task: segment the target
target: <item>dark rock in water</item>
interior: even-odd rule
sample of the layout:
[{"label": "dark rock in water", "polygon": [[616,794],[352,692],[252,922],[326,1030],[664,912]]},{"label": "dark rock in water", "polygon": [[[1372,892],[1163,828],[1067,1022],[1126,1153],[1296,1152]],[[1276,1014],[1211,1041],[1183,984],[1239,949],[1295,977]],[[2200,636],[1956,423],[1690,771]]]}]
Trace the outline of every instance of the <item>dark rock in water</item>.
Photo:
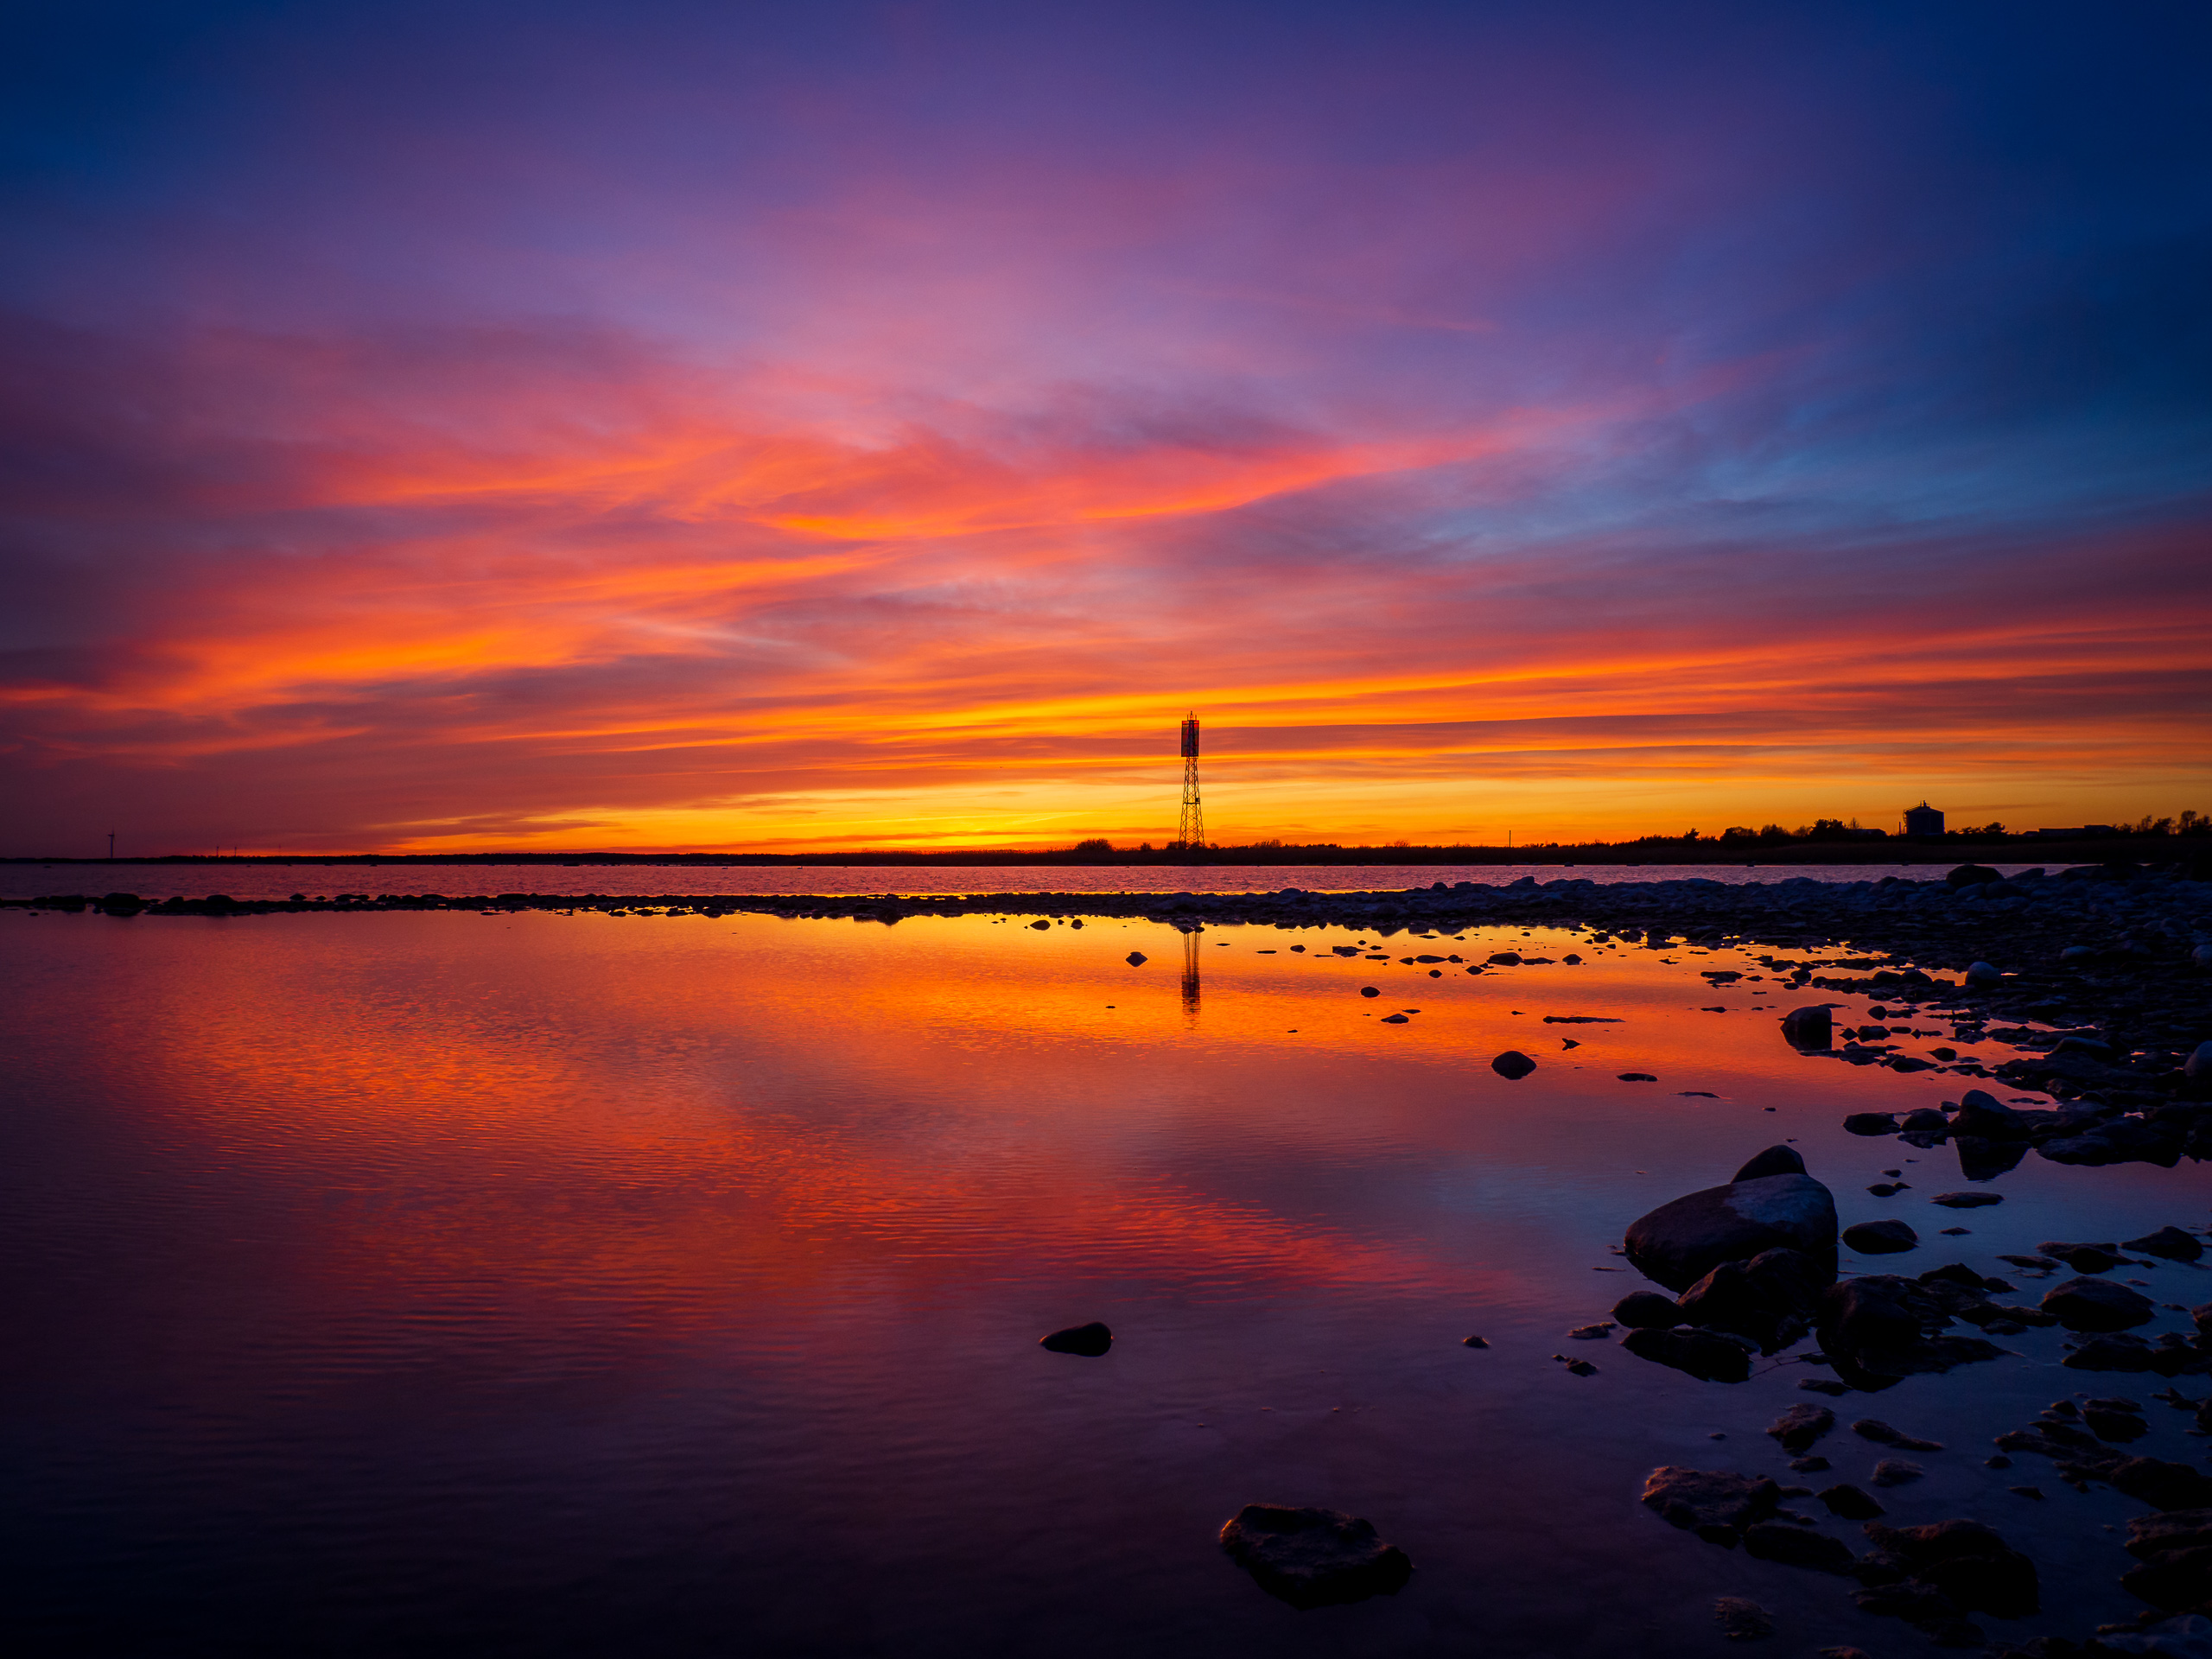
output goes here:
[{"label": "dark rock in water", "polygon": [[2168,1225],[2142,1237],[2124,1242],[2123,1249],[2169,1260],[2192,1262],[2198,1260],[2204,1253],[2201,1242],[2176,1226]]},{"label": "dark rock in water", "polygon": [[1948,1135],[1949,1121],[1939,1109],[1923,1108],[1906,1114],[1900,1120],[1900,1130],[1911,1134],[1933,1135],[1939,1139]]},{"label": "dark rock in water", "polygon": [[1795,1249],[1765,1251],[1745,1262],[1722,1262],[1683,1294],[1678,1304],[1679,1322],[1749,1337],[1770,1355],[1795,1343],[1808,1330],[1821,1295],[1833,1277],[1825,1264]]},{"label": "dark rock in water", "polygon": [[1094,1321],[1084,1325],[1064,1329],[1040,1338],[1039,1345],[1051,1351],[1090,1357],[1103,1356],[1111,1348],[1112,1336],[1109,1328],[1102,1322]]},{"label": "dark rock in water", "polygon": [[1792,1459],[1788,1465],[1793,1472],[1806,1473],[1825,1471],[1833,1467],[1827,1459],[1816,1455],[1812,1455]]},{"label": "dark rock in water", "polygon": [[2004,1104],[1986,1091],[1978,1089],[1967,1091],[1949,1123],[1953,1133],[1992,1140],[2026,1139],[2038,1124],[2054,1121],[2054,1114],[2024,1114]]},{"label": "dark rock in water", "polygon": [[2122,1263],[2116,1246],[2110,1243],[2074,1243],[2046,1240],[2037,1247],[2040,1251],[2083,1274],[2101,1274]]},{"label": "dark rock in water", "polygon": [[2163,1510],[2185,1510],[2212,1507],[2212,1480],[2189,1465],[2148,1458],[2133,1458],[2100,1473],[2099,1477],[2125,1495]]},{"label": "dark rock in water", "polygon": [[1036,930],[1048,930],[1052,925],[1050,920],[1042,919],[1028,924],[1030,928]]},{"label": "dark rock in water", "polygon": [[1579,1358],[1567,1361],[1565,1368],[1569,1374],[1577,1376],[1586,1376],[1597,1374],[1599,1368],[1592,1362]]},{"label": "dark rock in water", "polygon": [[1876,1518],[1886,1512],[1872,1496],[1855,1485],[1840,1483],[1820,1492],[1817,1496],[1832,1513],[1844,1519],[1863,1521]]},{"label": "dark rock in water", "polygon": [[2165,1512],[2135,1518],[2127,1522],[2128,1538],[2126,1547],[2129,1553],[2144,1560],[2178,1549],[2212,1547],[2212,1508]]},{"label": "dark rock in water", "polygon": [[1620,1325],[1634,1329],[1645,1328],[1665,1329],[1681,1324],[1683,1320],[1680,1308],[1673,1299],[1651,1291],[1636,1291],[1623,1298],[1611,1311],[1612,1318]]},{"label": "dark rock in water", "polygon": [[1772,1618],[1763,1606],[1745,1598],[1724,1596],[1716,1599],[1713,1604],[1714,1615],[1723,1635],[1728,1640],[1739,1642],[1762,1639],[1773,1636],[1776,1628]]},{"label": "dark rock in water", "polygon": [[1834,1363],[1838,1376],[1853,1387],[1872,1391],[1890,1387],[1904,1376],[1946,1371],[1957,1365],[2000,1357],[2005,1351],[1986,1340],[1937,1335],[1953,1321],[1950,1314],[1929,1287],[1897,1275],[1868,1274],[1832,1287],[1823,1296],[1816,1321],[1822,1348]]},{"label": "dark rock in water", "polygon": [[2066,1356],[2062,1363],[2069,1369],[2095,1372],[2146,1373],[2156,1370],[2158,1349],[2139,1338],[2117,1332],[2095,1336]]},{"label": "dark rock in water", "polygon": [[1852,1423],[1853,1431],[1865,1440],[1904,1451],[1936,1452],[1943,1450],[1942,1444],[1910,1435],[1879,1420],[1864,1419]]},{"label": "dark rock in water", "polygon": [[1967,1191],[1938,1194],[1929,1200],[1934,1204],[1956,1209],[1974,1208],[1997,1205],[2003,1202],[2003,1195],[1995,1192]]},{"label": "dark rock in water", "polygon": [[1662,1363],[1707,1381],[1738,1382],[1749,1378],[1751,1356],[1747,1348],[1722,1336],[1698,1330],[1662,1330],[1648,1328],[1632,1331],[1621,1344],[1626,1351],[1642,1358]]},{"label": "dark rock in water", "polygon": [[1329,1509],[1248,1503],[1221,1530],[1222,1548],[1268,1592],[1300,1608],[1360,1601],[1377,1594],[1395,1593],[1409,1579],[1413,1563],[1402,1549],[1382,1541],[1371,1522]]},{"label": "dark rock in water", "polygon": [[1135,966],[1142,965],[1148,958],[1141,951],[1132,950],[1125,959],[1129,965]]},{"label": "dark rock in water", "polygon": [[1371,999],[1379,997],[1381,994],[1380,988],[1368,986],[1360,988],[1359,994],[1364,998]]},{"label": "dark rock in water", "polygon": [[1611,1321],[1602,1321],[1588,1324],[1571,1329],[1567,1334],[1571,1339],[1584,1340],[1596,1340],[1605,1338],[1615,1327]]},{"label": "dark rock in water", "polygon": [[1730,1177],[1732,1183],[1776,1175],[1789,1174],[1804,1175],[1807,1171],[1801,1154],[1792,1147],[1779,1144],[1768,1147],[1748,1160]]},{"label": "dark rock in water", "polygon": [[1618,1074],[1617,1080],[1626,1081],[1657,1081],[1655,1074],[1631,1071]]},{"label": "dark rock in water", "polygon": [[1843,1121],[1843,1126],[1847,1132],[1856,1135],[1872,1136],[1895,1134],[1899,1127],[1896,1116],[1892,1113],[1861,1112],[1847,1116]]},{"label": "dark rock in water", "polygon": [[1787,1408],[1764,1432],[1776,1440],[1784,1451],[1801,1454],[1832,1430],[1835,1421],[1834,1412],[1827,1408],[1802,1404]]},{"label": "dark rock in water", "polygon": [[1993,1141],[1972,1135],[1961,1135],[1952,1137],[1962,1178],[1979,1182],[1992,1180],[2018,1166],[2024,1160],[2031,1144],[2025,1140]]},{"label": "dark rock in water", "polygon": [[1733,1548],[1746,1528],[1773,1516],[1783,1497],[1778,1484],[1769,1478],[1666,1465],[1654,1469],[1649,1475],[1639,1500],[1674,1527],[1692,1531],[1709,1541]]},{"label": "dark rock in water", "polygon": [[1910,1483],[1922,1478],[1925,1472],[1922,1466],[1909,1460],[1885,1459],[1877,1462],[1871,1474],[1872,1484],[1878,1487],[1889,1487]]},{"label": "dark rock in water", "polygon": [[2146,1323],[2155,1316],[2155,1305],[2127,1287],[2097,1279],[2075,1278],[2054,1287],[2042,1298],[2040,1306],[2070,1330],[2101,1332],[2118,1332]]},{"label": "dark rock in water", "polygon": [[1490,1345],[1486,1339],[1478,1335],[1471,1335],[1463,1340],[1463,1345],[1476,1349],[1487,1349]]},{"label": "dark rock in water", "polygon": [[1510,1050],[1498,1054],[1491,1063],[1491,1069],[1499,1075],[1510,1080],[1516,1080],[1528,1075],[1536,1069],[1536,1062],[1520,1051]]},{"label": "dark rock in water", "polygon": [[1909,1224],[1901,1220],[1885,1219],[1859,1224],[1844,1230],[1840,1238],[1847,1248],[1862,1254],[1888,1254],[1911,1250],[1918,1245],[1917,1235]]},{"label": "dark rock in water", "polygon": [[1831,1011],[1825,1004],[1795,1009],[1784,1016],[1781,1024],[1786,1041],[1801,1049],[1824,1050],[1831,1047],[1833,1040],[1833,1020]]},{"label": "dark rock in water", "polygon": [[1978,1521],[1952,1520],[1911,1528],[1893,1529],[1869,1521],[1864,1530],[1876,1549],[1878,1564],[1899,1568],[1913,1581],[1938,1590],[1961,1608],[2009,1619],[2029,1616],[2039,1611],[2039,1587],[2033,1561],[2005,1543],[1998,1533]]},{"label": "dark rock in water", "polygon": [[2177,1612],[2196,1608],[2212,1599],[2212,1536],[2193,1547],[2161,1551],[2121,1576],[2120,1583],[2132,1594],[2164,1610]]},{"label": "dark rock in water", "polygon": [[1796,1386],[1802,1390],[1811,1391],[1839,1398],[1853,1391],[1850,1385],[1832,1378],[1814,1377],[1799,1379]]},{"label": "dark rock in water", "polygon": [[1655,1281],[1680,1293],[1725,1262],[1746,1260],[1772,1249],[1796,1249],[1825,1264],[1832,1262],[1837,1237],[1834,1199],[1826,1187],[1808,1175],[1783,1174],[1735,1182],[1685,1195],[1638,1218],[1626,1231],[1627,1255],[1633,1264]]},{"label": "dark rock in water", "polygon": [[1955,888],[1968,885],[1998,882],[2004,879],[1999,872],[1989,867],[1969,862],[1957,867],[1948,873],[1945,878],[1947,884]]},{"label": "dark rock in water", "polygon": [[2107,1443],[2124,1444],[2139,1439],[2148,1433],[2148,1425],[2138,1412],[2101,1408],[2093,1403],[2083,1410],[2083,1421],[2098,1439]]},{"label": "dark rock in water", "polygon": [[1389,1023],[1404,1024],[1410,1023],[1408,1016],[1402,1013],[1395,1013],[1384,1017],[1381,1023]]},{"label": "dark rock in water", "polygon": [[1746,1553],[1755,1558],[1839,1574],[1849,1573],[1856,1561],[1853,1550],[1840,1540],[1799,1525],[1771,1521],[1756,1523],[1745,1529],[1743,1541]]},{"label": "dark rock in water", "polygon": [[1866,1189],[1870,1195],[1883,1198],[1893,1196],[1900,1191],[1909,1190],[1910,1184],[1896,1181],[1885,1181],[1871,1185]]}]

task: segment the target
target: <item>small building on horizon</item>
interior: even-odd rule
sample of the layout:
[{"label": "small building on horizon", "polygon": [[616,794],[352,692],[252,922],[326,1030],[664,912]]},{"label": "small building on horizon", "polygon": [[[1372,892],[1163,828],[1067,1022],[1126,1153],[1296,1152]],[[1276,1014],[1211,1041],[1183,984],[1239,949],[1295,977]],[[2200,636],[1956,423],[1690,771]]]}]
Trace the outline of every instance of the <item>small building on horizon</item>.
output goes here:
[{"label": "small building on horizon", "polygon": [[1924,799],[1918,806],[1906,810],[1904,815],[1904,835],[1912,837],[1942,837],[1945,832],[1945,815],[1941,810],[1934,809]]}]

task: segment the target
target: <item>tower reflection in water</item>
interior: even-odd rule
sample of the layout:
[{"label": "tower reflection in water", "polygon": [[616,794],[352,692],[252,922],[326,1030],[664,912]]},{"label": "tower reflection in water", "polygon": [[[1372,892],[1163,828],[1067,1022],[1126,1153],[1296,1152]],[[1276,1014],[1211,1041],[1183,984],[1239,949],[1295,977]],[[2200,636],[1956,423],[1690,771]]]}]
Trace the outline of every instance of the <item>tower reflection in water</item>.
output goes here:
[{"label": "tower reflection in water", "polygon": [[1183,955],[1182,994],[1183,1007],[1187,1020],[1194,1024],[1198,1013],[1201,991],[1199,957],[1202,928],[1192,925],[1182,931]]}]

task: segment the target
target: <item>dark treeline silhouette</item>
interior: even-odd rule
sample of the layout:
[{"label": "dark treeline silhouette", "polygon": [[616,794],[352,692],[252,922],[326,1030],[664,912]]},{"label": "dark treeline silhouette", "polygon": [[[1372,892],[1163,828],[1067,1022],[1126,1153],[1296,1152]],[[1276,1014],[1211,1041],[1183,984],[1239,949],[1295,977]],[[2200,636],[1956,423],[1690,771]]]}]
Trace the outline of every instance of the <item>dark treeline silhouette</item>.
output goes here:
[{"label": "dark treeline silhouette", "polygon": [[[2000,823],[1948,831],[1942,836],[1905,836],[1827,819],[1796,830],[1732,827],[1714,836],[1693,829],[1680,836],[1650,836],[1618,842],[1545,842],[1511,845],[1293,843],[1272,838],[1245,844],[1116,846],[1100,837],[1066,848],[1026,850],[1000,849],[742,853],[633,851],[181,855],[124,859],[133,864],[530,866],[894,867],[1427,865],[1851,864],[1955,862],[1967,858],[2052,863],[2203,861],[2212,821],[2193,811],[2125,825],[2093,825],[2074,833],[2014,834]],[[102,864],[104,859],[48,856],[0,859],[12,864]]]}]

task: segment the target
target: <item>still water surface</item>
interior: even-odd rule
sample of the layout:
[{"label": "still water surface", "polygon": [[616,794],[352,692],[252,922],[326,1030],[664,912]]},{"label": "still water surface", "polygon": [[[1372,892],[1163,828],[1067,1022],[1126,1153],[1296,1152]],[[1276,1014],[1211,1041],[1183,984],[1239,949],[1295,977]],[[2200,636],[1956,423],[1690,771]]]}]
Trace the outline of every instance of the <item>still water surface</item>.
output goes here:
[{"label": "still water surface", "polygon": [[[0,1207],[12,1361],[0,1396],[5,1598],[22,1653],[276,1655],[1712,1654],[1713,1596],[1748,1594],[1777,1611],[1783,1650],[1923,1649],[1907,1627],[1857,1613],[1840,1581],[1753,1560],[1667,1528],[1634,1501],[1655,1463],[1786,1473],[1762,1427],[1802,1395],[1791,1364],[1731,1389],[1564,1337],[1641,1281],[1608,1252],[1631,1217],[1792,1137],[1851,1221],[1901,1213],[1927,1241],[1908,1269],[2203,1219],[2208,1183],[2196,1167],[2063,1168],[2033,1158],[1995,1184],[2006,1203],[1959,1217],[1924,1199],[1962,1183],[1948,1152],[1919,1153],[1895,1199],[1862,1190],[1910,1149],[1840,1132],[1846,1111],[1933,1105],[1960,1082],[1798,1057],[1778,1039],[1766,981],[1713,990],[1699,969],[1761,969],[1738,955],[1596,947],[1584,936],[1497,928],[1355,962],[1316,954],[1373,934],[1110,924],[1039,931],[984,917],[856,923],[450,913],[168,919],[0,914],[7,1051]],[[2050,1616],[1988,1626],[2013,1639],[2126,1614],[2118,1497],[1980,1465],[1990,1436],[2097,1379],[2057,1369],[2057,1332],[2029,1332],[2014,1358],[1838,1404],[1950,1445],[1890,1502],[1894,1521],[1980,1516],[2038,1559]],[[1214,1547],[1219,1525],[1249,1500],[1334,1505],[1371,1518],[1418,1566],[1397,1597],[1301,1614],[1263,1594]],[[1394,957],[1503,950],[1588,961],[1435,978]],[[1039,1334],[1095,1318],[1116,1332],[1105,1359],[1046,1354]],[[2196,1461],[2183,1415],[2155,1406],[2150,1453]],[[1864,1480],[1878,1449],[1840,1435],[1833,1479]],[[2197,1269],[2166,1266],[2159,1301],[2208,1300]],[[1486,1065],[1509,1046],[1541,1062],[1517,1084]],[[1617,1015],[1620,1025],[1544,1026],[1545,1014]],[[2005,1491],[2024,1475],[2053,1494],[2038,1507]]]}]

